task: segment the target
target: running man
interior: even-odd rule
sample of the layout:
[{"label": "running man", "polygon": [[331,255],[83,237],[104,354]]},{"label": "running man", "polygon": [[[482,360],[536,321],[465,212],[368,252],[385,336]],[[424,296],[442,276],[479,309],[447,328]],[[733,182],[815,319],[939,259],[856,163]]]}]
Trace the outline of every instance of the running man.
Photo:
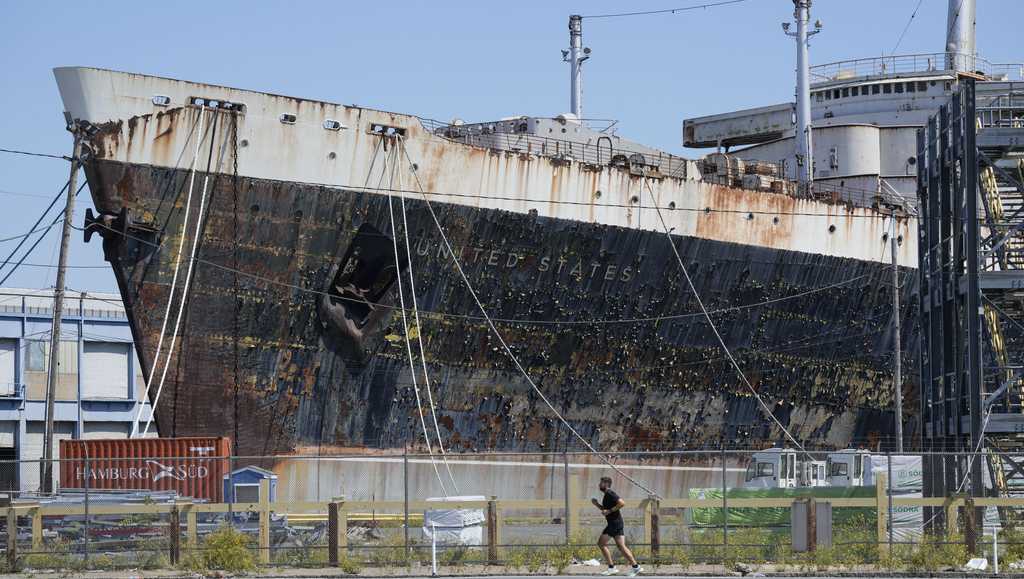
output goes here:
[{"label": "running man", "polygon": [[610,538],[614,540],[619,550],[632,566],[628,576],[634,577],[640,574],[643,570],[639,565],[630,549],[625,545],[624,528],[624,521],[620,511],[625,506],[625,502],[611,489],[612,481],[611,477],[601,477],[599,485],[599,489],[604,493],[603,500],[599,503],[596,498],[591,500],[594,506],[600,509],[606,520],[606,525],[599,539],[598,544],[608,564],[608,568],[602,575],[612,575],[618,573],[613,560],[608,544]]}]

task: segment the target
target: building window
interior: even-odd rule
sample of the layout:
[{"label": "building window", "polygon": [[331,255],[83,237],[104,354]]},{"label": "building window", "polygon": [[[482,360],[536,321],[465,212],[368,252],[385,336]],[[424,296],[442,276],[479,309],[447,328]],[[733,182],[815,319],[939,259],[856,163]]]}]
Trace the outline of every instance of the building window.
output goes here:
[{"label": "building window", "polygon": [[904,89],[903,83],[895,83],[894,87],[897,94],[903,93]]},{"label": "building window", "polygon": [[234,502],[247,503],[255,503],[260,501],[259,493],[260,488],[259,484],[245,483],[236,483],[234,486]]},{"label": "building window", "polygon": [[892,85],[891,83],[887,83],[882,85],[883,87],[883,92],[884,94],[888,94],[892,93]]},{"label": "building window", "polygon": [[916,84],[913,82],[907,82],[906,84],[906,88],[907,92],[915,92],[916,90]]},{"label": "building window", "polygon": [[849,88],[843,88],[842,91],[842,97],[849,97]]},{"label": "building window", "polygon": [[[25,371],[26,397],[34,400],[46,398],[50,349],[48,341],[38,340],[30,340],[25,342]],[[60,356],[57,362],[58,372],[56,388],[56,400],[75,400],[78,396],[78,341],[61,341],[59,349]]]},{"label": "building window", "polygon": [[872,94],[879,94],[881,89],[881,85],[877,84],[873,85],[872,86]]},{"label": "building window", "polygon": [[0,396],[10,396],[17,392],[16,384],[15,361],[17,346],[17,341],[13,339],[0,339]]},{"label": "building window", "polygon": [[26,371],[35,372],[44,372],[48,371],[46,357],[47,359],[48,343],[41,341],[26,341],[25,365]]},{"label": "building window", "polygon": [[840,97],[840,91],[839,89],[835,89],[834,91],[833,89],[833,98],[835,99],[839,99]]},{"label": "building window", "polygon": [[[925,81],[921,81],[917,83],[917,88],[918,92],[925,92],[927,89],[927,84]],[[933,83],[934,85],[934,80]]]},{"label": "building window", "polygon": [[851,90],[851,96],[855,96],[853,97],[859,96],[859,88],[861,87],[853,86]]},{"label": "building window", "polygon": [[130,347],[129,343],[106,342],[88,342],[83,342],[82,397],[88,399],[129,399],[129,351]]}]

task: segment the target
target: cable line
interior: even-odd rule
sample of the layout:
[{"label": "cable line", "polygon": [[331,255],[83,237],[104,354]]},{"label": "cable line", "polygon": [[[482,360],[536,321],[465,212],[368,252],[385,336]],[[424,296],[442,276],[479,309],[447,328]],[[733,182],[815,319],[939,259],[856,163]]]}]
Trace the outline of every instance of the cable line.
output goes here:
[{"label": "cable line", "polygon": [[72,160],[67,156],[51,154],[12,149],[0,148],[0,152],[11,154],[15,154],[29,156],[59,159],[68,161]]},{"label": "cable line", "polygon": [[657,10],[617,13],[611,13],[591,15],[583,15],[582,18],[589,19],[598,19],[649,15],[662,14],[673,14],[681,12],[691,11],[741,3],[748,0],[725,0],[717,2],[666,9]]},{"label": "cable line", "polygon": [[906,33],[911,25],[919,10],[924,0],[919,0],[910,17],[908,21],[902,31],[899,37],[897,42],[892,51],[891,54],[894,55],[902,42]]},{"label": "cable line", "polygon": [[[668,241],[690,289],[695,297],[708,323],[721,347],[747,389],[751,392],[768,417],[777,425],[788,439],[799,449],[810,457],[804,448],[775,415],[769,406],[765,403],[760,395],[750,382],[734,357],[717,328],[702,300],[698,291],[695,286],[672,238],[672,231],[665,221],[659,208],[657,213]],[[656,203],[656,197],[653,190],[650,186],[646,176],[642,176],[643,182],[646,185],[652,201]]]}]

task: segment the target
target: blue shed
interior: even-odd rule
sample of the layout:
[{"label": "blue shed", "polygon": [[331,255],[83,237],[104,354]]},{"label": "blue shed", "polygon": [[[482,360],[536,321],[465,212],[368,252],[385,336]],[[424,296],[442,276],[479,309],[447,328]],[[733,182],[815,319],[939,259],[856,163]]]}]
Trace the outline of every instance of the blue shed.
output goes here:
[{"label": "blue shed", "polygon": [[260,484],[262,480],[269,480],[269,487],[270,493],[269,502],[275,502],[278,480],[278,476],[271,471],[254,466],[249,466],[237,469],[230,473],[223,476],[223,490],[225,502],[232,502],[255,503],[260,501]]}]

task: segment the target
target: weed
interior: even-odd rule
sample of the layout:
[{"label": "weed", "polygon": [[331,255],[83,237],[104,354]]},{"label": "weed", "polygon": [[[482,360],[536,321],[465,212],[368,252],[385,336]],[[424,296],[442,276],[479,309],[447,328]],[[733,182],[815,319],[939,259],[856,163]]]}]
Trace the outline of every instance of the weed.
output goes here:
[{"label": "weed", "polygon": [[533,548],[527,550],[526,557],[526,568],[531,573],[535,573],[544,567],[547,562],[547,555],[544,548]]},{"label": "weed", "polygon": [[361,566],[358,560],[355,559],[346,555],[341,555],[339,558],[339,567],[343,573],[355,575],[361,573]]},{"label": "weed", "polygon": [[85,569],[84,560],[72,554],[72,544],[65,540],[59,539],[47,543],[43,551],[29,554],[23,557],[20,562],[22,567],[32,569],[55,569],[71,571],[77,571]]},{"label": "weed", "polygon": [[256,555],[251,549],[252,539],[247,535],[234,529],[231,525],[224,524],[206,538],[199,553],[195,556],[187,557],[184,566],[189,569],[198,570],[209,569],[222,570],[235,573],[253,570],[256,566]]}]

